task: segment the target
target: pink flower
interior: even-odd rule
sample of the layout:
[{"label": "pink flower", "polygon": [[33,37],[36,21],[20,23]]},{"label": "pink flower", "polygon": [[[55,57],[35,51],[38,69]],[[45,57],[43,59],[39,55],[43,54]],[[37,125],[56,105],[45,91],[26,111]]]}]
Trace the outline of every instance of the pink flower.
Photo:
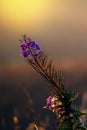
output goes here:
[{"label": "pink flower", "polygon": [[61,109],[61,108],[58,107],[62,105],[62,102],[58,100],[59,99],[55,96],[50,96],[47,98],[47,102],[45,107],[42,107],[48,109],[54,112],[55,112]]}]

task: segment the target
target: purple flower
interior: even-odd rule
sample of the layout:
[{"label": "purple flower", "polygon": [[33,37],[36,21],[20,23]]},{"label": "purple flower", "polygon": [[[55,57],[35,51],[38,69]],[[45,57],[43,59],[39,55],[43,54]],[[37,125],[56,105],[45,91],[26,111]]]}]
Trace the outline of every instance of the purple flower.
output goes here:
[{"label": "purple flower", "polygon": [[22,55],[22,56],[26,57],[30,55],[30,54],[35,57],[36,56],[38,55],[38,50],[40,50],[40,48],[37,42],[35,41],[30,40],[28,41],[27,41],[23,43],[22,43],[20,47],[21,47]]},{"label": "purple flower", "polygon": [[27,43],[23,43],[20,47],[21,47],[22,55],[22,56],[26,57],[31,54],[30,53],[30,52],[28,48],[28,44]]},{"label": "purple flower", "polygon": [[52,109],[51,105],[46,104],[45,108],[44,106],[43,108],[47,109],[52,110]]},{"label": "purple flower", "polygon": [[52,97],[50,95],[47,99],[47,104],[51,104],[52,102]]},{"label": "purple flower", "polygon": [[28,48],[28,44],[27,43],[23,43],[20,47],[23,49],[21,50],[26,50]]},{"label": "purple flower", "polygon": [[29,54],[30,56],[30,54],[29,50],[25,51],[22,51],[22,55],[25,57],[27,57]]},{"label": "purple flower", "polygon": [[40,50],[40,48],[37,42],[35,41],[30,41],[30,46],[34,48],[36,50]]}]

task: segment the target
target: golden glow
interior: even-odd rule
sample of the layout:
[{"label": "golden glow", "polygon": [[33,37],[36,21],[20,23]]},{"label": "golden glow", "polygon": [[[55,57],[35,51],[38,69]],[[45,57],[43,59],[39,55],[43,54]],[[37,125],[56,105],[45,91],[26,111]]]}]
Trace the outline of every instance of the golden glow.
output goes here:
[{"label": "golden glow", "polygon": [[3,22],[8,23],[13,25],[16,24],[20,25],[21,24],[29,22],[34,22],[34,18],[35,20],[37,17],[37,20],[39,16],[42,11],[42,5],[44,5],[44,0],[42,3],[42,0],[1,0],[1,11]]},{"label": "golden glow", "polygon": [[[54,10],[59,8],[58,4],[54,3],[58,1],[60,0],[55,0],[56,1],[52,0],[0,0],[0,14],[2,19],[2,23],[4,26],[8,26],[13,28],[18,27],[20,28],[27,25],[34,26],[34,24],[38,23],[38,27],[40,23],[41,25],[41,23],[46,21],[46,19],[49,19],[49,15],[51,16],[55,12],[57,12]],[[55,7],[56,5],[56,9]]]},{"label": "golden glow", "polygon": [[13,116],[13,121],[16,125],[18,123],[18,119],[17,116]]}]

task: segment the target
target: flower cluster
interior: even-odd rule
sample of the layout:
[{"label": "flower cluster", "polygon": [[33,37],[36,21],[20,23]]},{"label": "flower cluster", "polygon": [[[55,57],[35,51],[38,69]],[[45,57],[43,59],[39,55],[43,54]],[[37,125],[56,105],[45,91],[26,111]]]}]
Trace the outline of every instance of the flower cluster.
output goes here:
[{"label": "flower cluster", "polygon": [[55,96],[50,96],[47,98],[47,102],[45,107],[42,107],[47,109],[50,110],[55,113],[56,116],[60,123],[61,122],[62,123],[65,119],[65,113],[66,111],[64,107],[63,108],[63,103]]},{"label": "flower cluster", "polygon": [[38,54],[38,50],[39,52],[40,48],[37,42],[36,41],[32,41],[31,39],[28,40],[23,42],[20,47],[21,47],[22,56],[25,57],[30,56],[28,55],[37,56]]},{"label": "flower cluster", "polygon": [[61,110],[62,102],[59,100],[58,99],[56,96],[49,96],[47,99],[47,103],[45,107],[44,108],[48,109],[54,112],[59,112],[57,111]]}]

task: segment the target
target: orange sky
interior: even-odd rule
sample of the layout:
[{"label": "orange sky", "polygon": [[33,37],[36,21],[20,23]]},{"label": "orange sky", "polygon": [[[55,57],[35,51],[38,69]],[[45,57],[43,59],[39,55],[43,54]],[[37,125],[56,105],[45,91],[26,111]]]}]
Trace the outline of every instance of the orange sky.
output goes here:
[{"label": "orange sky", "polygon": [[66,0],[36,0],[0,0],[0,42],[1,54],[0,56],[1,62],[3,61],[7,62],[11,61],[20,60],[19,53],[19,41],[17,41],[21,38],[21,34],[27,34],[38,42],[42,47],[43,48],[47,50],[49,55],[54,59],[59,59],[59,63],[61,59],[62,60],[68,59],[77,60],[87,59],[87,14],[86,16],[87,8],[87,2],[84,0],[79,0],[75,1],[71,0],[72,1]]},{"label": "orange sky", "polygon": [[4,61],[8,62],[10,61],[14,62],[15,59],[20,59],[19,56],[19,47],[18,45],[19,41],[18,41],[21,36],[21,34],[28,34],[39,43],[42,47],[48,51],[48,53],[52,58],[61,60],[70,59],[76,59],[74,60],[80,59],[82,60],[83,58],[86,59],[87,53],[87,14],[86,16],[87,8],[87,2],[84,0],[77,1],[71,0],[72,1],[66,0],[38,0],[0,0],[0,19],[1,17],[0,24],[0,34],[1,38],[0,42],[1,54],[1,62]]},{"label": "orange sky", "polygon": [[[42,48],[46,50],[50,58],[54,59],[54,64],[57,63],[61,65],[65,69],[70,71],[74,64],[80,66],[81,66],[87,70],[86,66],[87,64],[87,14],[86,16],[87,8],[87,2],[84,0],[76,0],[78,1],[70,0],[40,0],[0,0],[0,64],[7,66],[7,65],[12,64],[13,67],[16,64],[24,63],[24,60],[20,57],[19,40],[21,38],[21,34],[28,34],[30,37],[38,42]],[[79,71],[81,70],[82,74],[83,69],[80,67]]]}]

